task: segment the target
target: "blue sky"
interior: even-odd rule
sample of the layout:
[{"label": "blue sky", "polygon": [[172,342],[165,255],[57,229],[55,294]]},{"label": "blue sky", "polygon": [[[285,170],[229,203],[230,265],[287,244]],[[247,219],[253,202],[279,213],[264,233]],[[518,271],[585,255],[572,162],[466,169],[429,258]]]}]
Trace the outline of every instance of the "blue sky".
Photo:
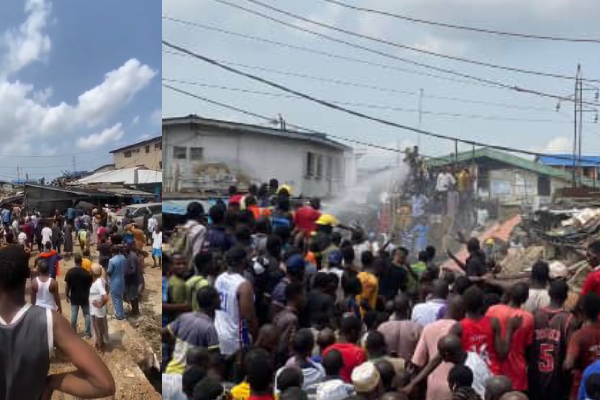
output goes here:
[{"label": "blue sky", "polygon": [[62,170],[73,170],[71,157],[75,156],[77,170],[89,170],[112,161],[110,150],[160,133],[161,95],[160,77],[161,61],[158,44],[161,33],[160,2],[139,0],[117,1],[31,0],[0,1],[0,122],[1,156],[4,161],[0,167],[0,180],[17,178],[17,165],[32,178],[50,178],[61,174]]},{"label": "blue sky", "polygon": [[[417,110],[419,89],[424,89],[422,128],[461,138],[551,153],[568,151],[572,146],[572,103],[562,104],[558,113],[556,100],[504,89],[495,89],[358,64],[284,48],[163,20],[163,39],[219,60],[402,91],[414,94],[396,93],[339,85],[252,69],[245,70],[324,99]],[[582,63],[584,77],[600,79],[600,44],[563,43],[492,36],[428,26],[347,10],[320,0],[287,1],[279,0],[262,0],[269,4],[323,22],[364,34],[431,51],[508,66],[574,76],[577,63]],[[600,1],[594,0],[342,0],[348,3],[437,21],[516,32],[600,39]],[[259,95],[190,84],[172,83],[178,87],[215,100],[274,117],[281,112],[287,121],[349,138],[367,140],[380,145],[404,147],[419,142],[416,134],[357,119],[302,100]],[[260,18],[212,0],[164,0],[163,15],[219,28],[423,73],[438,73],[324,40]],[[420,62],[514,85],[559,95],[571,95],[574,81],[527,75],[445,60],[351,37],[277,14],[244,0],[227,0],[233,3],[283,19],[294,24]],[[258,91],[277,93],[274,89],[191,59],[163,53],[163,78]],[[263,122],[163,89],[163,116],[175,116],[195,113],[202,116],[258,123]],[[357,110],[411,126],[418,126],[418,114],[413,111],[388,110],[353,106]],[[594,124],[594,115],[586,113],[583,148],[585,154],[600,154],[600,124]],[[455,143],[422,137],[422,152],[437,155],[453,151]],[[385,151],[370,149],[368,160],[384,163],[396,158]],[[476,104],[472,102],[498,103],[502,105]],[[470,150],[469,146],[459,146],[459,150]],[[593,100],[593,92],[588,92],[588,100]],[[462,117],[439,114],[462,114]]]}]

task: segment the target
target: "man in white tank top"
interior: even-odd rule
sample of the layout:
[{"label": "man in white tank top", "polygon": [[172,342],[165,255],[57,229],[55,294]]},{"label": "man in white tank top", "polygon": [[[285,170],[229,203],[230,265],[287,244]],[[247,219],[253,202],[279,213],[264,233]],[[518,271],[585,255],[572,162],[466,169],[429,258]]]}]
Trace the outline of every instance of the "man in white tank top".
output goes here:
[{"label": "man in white tank top", "polygon": [[59,293],[58,283],[49,276],[49,268],[47,263],[43,260],[39,260],[36,265],[38,276],[32,280],[31,287],[31,304],[52,310],[57,311],[62,314],[62,308]]},{"label": "man in white tank top", "polygon": [[243,347],[250,347],[253,336],[257,333],[258,325],[254,305],[254,291],[252,285],[242,275],[247,262],[247,254],[244,248],[240,246],[236,246],[227,252],[226,259],[228,270],[220,275],[215,282],[215,287],[219,293],[221,301],[221,309],[216,311],[215,325],[219,338],[220,351],[223,355],[230,356]]}]

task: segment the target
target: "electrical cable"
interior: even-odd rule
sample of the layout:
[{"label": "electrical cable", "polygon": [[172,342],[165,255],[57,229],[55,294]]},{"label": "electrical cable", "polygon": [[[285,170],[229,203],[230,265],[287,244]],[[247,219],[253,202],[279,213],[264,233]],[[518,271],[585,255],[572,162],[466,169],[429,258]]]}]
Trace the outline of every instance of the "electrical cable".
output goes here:
[{"label": "electrical cable", "polygon": [[430,77],[464,84],[475,85],[485,87],[495,87],[495,86],[471,80],[463,80],[450,77],[431,74],[425,72],[407,69],[395,66],[388,65],[353,57],[346,56],[318,50],[301,46],[293,45],[265,38],[240,33],[214,27],[207,25],[166,16],[163,16],[163,19],[196,28],[217,32],[246,39],[265,43],[277,46],[319,55],[327,57],[390,70],[411,74]]},{"label": "electrical cable", "polygon": [[369,8],[361,7],[334,0],[323,0],[323,1],[353,10],[386,16],[395,18],[411,22],[435,26],[454,29],[463,30],[494,35],[508,36],[525,39],[535,39],[551,41],[571,42],[578,43],[589,43],[600,44],[600,39],[586,38],[581,38],[561,37],[545,35],[539,35],[524,33],[511,32],[453,24],[421,19],[400,14]]},{"label": "electrical cable", "polygon": [[390,121],[340,106],[331,103],[315,97],[279,84],[252,74],[247,73],[220,63],[208,57],[198,54],[179,46],[170,43],[162,39],[164,45],[173,49],[190,55],[206,63],[213,65],[237,75],[243,76],[247,78],[286,92],[296,95],[310,101],[335,110],[363,119],[379,123],[388,126],[410,131],[431,137],[467,144],[473,146],[478,146],[494,148],[500,150],[536,156],[547,156],[547,154],[528,150],[511,148],[506,146],[496,145],[491,145],[486,143],[463,139],[420,129]]},{"label": "electrical cable", "polygon": [[[179,93],[224,108],[250,116],[267,121],[269,123],[273,121],[273,118],[250,111],[242,109],[238,107],[230,105],[213,100],[207,98],[167,84],[162,84],[162,86]],[[371,143],[325,133],[298,125],[286,122],[286,125],[308,133],[316,134],[337,139],[378,149],[397,153],[406,154],[407,152],[403,150],[387,147]],[[433,157],[420,154],[422,157],[433,158]]]},{"label": "electrical cable", "polygon": [[[224,64],[272,73],[281,75],[294,77],[339,85],[366,89],[383,92],[397,94],[415,96],[419,96],[419,92],[414,92],[384,87],[352,82],[343,80],[321,77],[293,72],[255,66],[223,60],[222,58],[216,60]],[[497,107],[525,111],[556,112],[554,108],[540,107],[510,104],[496,102],[492,102],[447,96],[434,95],[425,93],[422,97],[437,100],[444,100],[463,103]],[[163,53],[184,57],[190,57],[189,55],[163,49]]]},{"label": "electrical cable", "polygon": [[[392,59],[403,62],[440,72],[457,76],[468,79],[478,83],[483,86],[513,90],[522,93],[526,93],[568,102],[575,101],[567,96],[562,96],[550,94],[527,88],[511,85],[501,82],[463,73],[450,69],[438,67],[404,58],[364,46],[338,39],[328,35],[317,32],[288,23],[258,12],[228,2],[224,2],[234,7],[276,22],[281,23],[292,28],[300,30],[328,40],[334,42]],[[178,19],[163,15],[163,19],[203,28],[202,24]],[[257,40],[300,50],[304,50],[305,48],[273,41],[267,39],[261,38]],[[342,59],[347,59],[348,57],[333,55],[330,53],[317,51],[310,48],[309,52],[316,53]],[[251,36],[234,33],[237,36],[250,38]],[[375,63],[357,61],[366,64],[373,64]],[[215,0],[213,1],[223,2],[223,0]],[[587,106],[591,103],[584,102]],[[383,68],[389,68],[387,65]],[[435,75],[432,77],[440,77]],[[216,28],[215,31],[220,30]],[[229,33],[222,30],[225,33]]]},{"label": "electrical cable", "polygon": [[[569,80],[575,80],[575,76],[570,76],[554,73],[550,73],[500,65],[435,52],[410,46],[371,36],[362,34],[307,18],[297,14],[271,6],[259,0],[244,0],[270,10],[307,23],[331,30],[362,39],[372,41],[394,47],[419,53],[455,61],[462,62],[485,67],[526,74]],[[254,14],[286,26],[296,29],[305,30],[301,27],[272,17],[237,5],[225,0],[212,0],[220,3],[225,4]],[[592,79],[583,79],[584,81],[598,83],[600,80]]]},{"label": "electrical cable", "polygon": [[[334,100],[328,100],[326,101],[336,104],[374,109],[396,111],[415,113],[420,113],[428,115],[476,119],[495,121],[518,122],[545,123],[572,123],[572,121],[564,120],[540,119],[530,119],[514,117],[507,117],[491,115],[469,114],[430,111],[411,108],[404,108],[386,105],[382,105]],[[164,82],[176,83],[201,87],[232,91],[236,92],[261,95],[266,96],[299,100],[301,98],[297,96],[271,92],[266,92],[228,86],[210,84],[176,79],[162,78]]]}]

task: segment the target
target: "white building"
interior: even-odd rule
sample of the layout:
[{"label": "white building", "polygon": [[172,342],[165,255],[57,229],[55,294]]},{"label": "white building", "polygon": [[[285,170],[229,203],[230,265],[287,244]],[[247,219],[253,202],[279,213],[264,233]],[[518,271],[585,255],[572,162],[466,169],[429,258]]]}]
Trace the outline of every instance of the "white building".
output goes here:
[{"label": "white building", "polygon": [[294,195],[328,197],[338,194],[355,180],[355,160],[352,148],[332,140],[325,135],[286,130],[219,120],[201,118],[195,115],[185,117],[169,118],[163,119],[163,144],[165,148],[163,155],[163,170],[166,176],[165,182],[166,191],[203,190],[232,183],[248,184],[253,183],[266,183],[274,177],[281,184],[291,185]]}]

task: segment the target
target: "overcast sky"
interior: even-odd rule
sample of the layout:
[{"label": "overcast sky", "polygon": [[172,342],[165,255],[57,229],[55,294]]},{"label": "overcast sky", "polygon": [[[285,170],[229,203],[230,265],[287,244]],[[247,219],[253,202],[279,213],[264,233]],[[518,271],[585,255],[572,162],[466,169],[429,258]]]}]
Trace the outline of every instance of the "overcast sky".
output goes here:
[{"label": "overcast sky", "polygon": [[[408,111],[348,106],[375,116],[414,126],[418,126],[418,91],[424,89],[422,128],[451,136],[545,152],[568,152],[572,147],[572,103],[562,104],[560,113],[556,111],[557,101],[510,90],[493,88],[422,75],[433,74],[460,79],[324,40],[249,14],[212,0],[163,0],[163,15],[201,24],[412,71],[412,73],[360,64],[281,47],[163,20],[163,39],[218,60],[395,90],[395,92],[340,85],[252,69],[244,70],[324,99],[404,109]],[[582,64],[584,77],[600,80],[600,44],[565,43],[494,36],[423,25],[341,8],[320,0],[287,1],[279,0],[262,0],[274,6],[352,31],[435,52],[507,66],[573,76],[578,62]],[[580,37],[600,39],[600,0],[342,0],[349,3],[425,19],[485,28],[545,35]],[[275,117],[280,112],[287,121],[349,138],[367,140],[384,146],[403,146],[418,142],[416,134],[361,120],[306,101],[183,84],[173,85],[220,102]],[[356,38],[317,27],[270,11],[244,0],[227,1],[324,33],[401,57],[513,85],[559,95],[571,95],[574,89],[574,81],[522,74],[446,60]],[[192,59],[163,53],[163,78],[274,93],[279,91]],[[163,89],[163,116],[179,116],[194,113],[201,116],[257,123],[263,122]],[[584,126],[584,153],[600,155],[600,124],[589,123]],[[454,143],[430,138],[421,138],[422,152],[433,156],[454,150]],[[389,156],[387,152],[371,151],[374,156]],[[588,113],[585,120],[593,122],[594,116]],[[501,104],[476,104],[472,101]],[[459,99],[464,101],[442,99],[438,97]],[[588,91],[589,101],[594,95]]]},{"label": "overcast sky", "polygon": [[161,57],[158,44],[161,31],[159,2],[140,0],[117,1],[35,0],[0,1],[0,160],[0,180],[11,180],[17,178],[17,165],[32,178],[38,179],[43,176],[49,179],[73,168],[72,158],[75,154],[77,170],[90,170],[112,161],[109,151],[121,145],[160,133],[161,95],[160,77]]}]

